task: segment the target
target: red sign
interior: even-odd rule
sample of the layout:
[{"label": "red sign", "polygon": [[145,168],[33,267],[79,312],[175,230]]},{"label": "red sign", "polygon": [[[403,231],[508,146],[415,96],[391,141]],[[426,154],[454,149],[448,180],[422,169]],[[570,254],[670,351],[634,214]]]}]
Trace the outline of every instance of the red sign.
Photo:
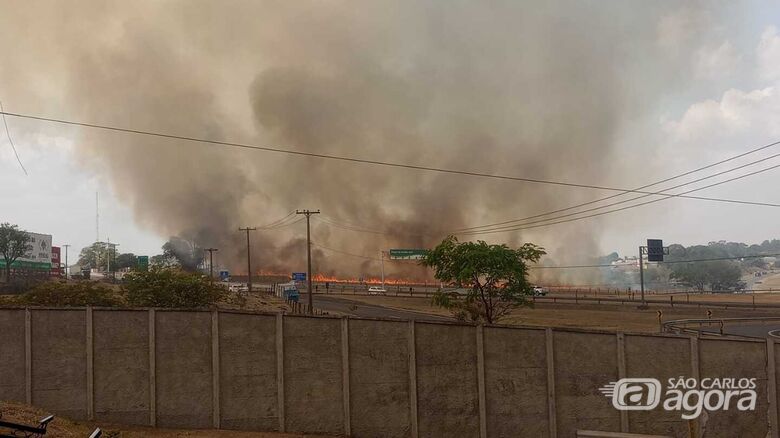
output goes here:
[{"label": "red sign", "polygon": [[60,263],[61,255],[61,251],[60,247],[52,246],[51,249],[51,269],[50,276],[61,276],[63,271]]}]

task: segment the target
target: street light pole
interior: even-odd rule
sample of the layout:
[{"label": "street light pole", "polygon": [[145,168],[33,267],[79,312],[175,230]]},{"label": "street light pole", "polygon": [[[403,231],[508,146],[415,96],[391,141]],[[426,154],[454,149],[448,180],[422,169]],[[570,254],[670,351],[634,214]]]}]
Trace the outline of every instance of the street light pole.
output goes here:
[{"label": "street light pole", "polygon": [[248,292],[252,293],[252,280],[251,259],[250,242],[249,231],[255,231],[257,227],[252,227],[240,228],[239,226],[239,231],[246,231],[247,251],[247,255],[248,277]]},{"label": "street light pole", "polygon": [[310,227],[310,216],[313,214],[318,214],[321,212],[318,210],[314,211],[306,210],[301,210],[303,211],[296,210],[296,214],[302,214],[306,216],[307,230],[307,281],[308,303],[308,313],[313,314],[313,290],[312,285],[311,262],[311,250]]}]

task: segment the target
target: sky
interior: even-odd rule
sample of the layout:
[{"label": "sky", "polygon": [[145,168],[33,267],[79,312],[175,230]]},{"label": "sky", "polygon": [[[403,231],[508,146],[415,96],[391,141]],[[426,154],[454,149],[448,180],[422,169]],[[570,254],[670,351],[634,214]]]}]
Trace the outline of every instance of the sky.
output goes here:
[{"label": "sky", "polygon": [[[641,45],[627,45],[632,63],[621,64],[616,80],[631,94],[631,108],[621,108],[620,123],[612,132],[609,152],[583,162],[574,149],[544,158],[545,164],[531,164],[521,174],[532,177],[534,166],[554,169],[559,162],[566,173],[543,172],[543,178],[616,187],[636,187],[780,140],[780,6],[773,2],[666,2],[643,17],[629,17],[649,30]],[[8,128],[28,175],[18,165],[5,130],[0,132],[0,221],[14,223],[26,230],[53,235],[53,245],[71,244],[71,255],[97,238],[119,243],[119,251],[153,255],[176,230],[175,224],[158,224],[165,210],[152,217],[144,212],[144,199],[167,189],[164,183],[144,186],[142,180],[155,178],[150,166],[129,176],[116,177],[124,161],[136,158],[120,154],[100,158],[101,148],[83,147],[85,133],[78,129],[7,117]],[[779,208],[674,199],[582,221],[575,227],[564,223],[506,238],[535,242],[561,254],[576,247],[576,254],[634,254],[647,237],[687,245],[723,240],[756,243],[778,237]],[[75,94],[90,87],[89,82],[73,86],[75,68],[64,75],[65,64],[38,60],[57,52],[58,31],[79,24],[69,15],[39,13],[45,2],[31,8],[23,2],[7,2],[13,12],[0,20],[12,38],[0,38],[0,98],[6,110],[90,122],[84,118],[101,112],[74,111]],[[213,77],[202,82],[225,81],[211,92],[229,125],[242,126],[241,135],[223,134],[222,139],[242,141],[257,128],[253,117],[260,117],[263,126],[286,123],[269,117],[260,106],[276,96],[258,85],[265,68],[285,56],[276,53],[255,63],[214,55]],[[701,196],[778,203],[778,169],[695,193]],[[497,197],[485,207],[496,211],[461,212],[468,226],[517,216],[514,210],[503,211],[501,201],[511,202],[515,189],[526,195],[536,187],[516,181],[484,189]],[[292,208],[307,208],[290,201],[288,192],[277,196],[270,190],[257,195],[258,214],[249,216],[236,210],[236,215],[259,224],[271,222]],[[140,18],[125,9],[92,11],[92,19],[110,18],[102,31],[120,47],[122,30],[134,27]],[[546,207],[555,208],[612,194],[590,189],[548,188]],[[131,128],[144,126],[139,116],[121,117],[126,96],[118,95],[107,122]],[[213,41],[201,40],[195,28],[192,40],[171,44],[184,57],[195,56]],[[195,179],[209,190],[230,192],[225,175],[205,173]],[[77,52],[66,37],[61,51],[95,58],[98,66],[113,62],[113,51]],[[231,29],[229,17],[216,16],[205,23],[239,41],[242,29]],[[301,137],[289,134],[267,137],[250,135],[251,142],[291,141],[277,146],[295,149]],[[407,153],[397,160],[412,164],[442,166],[435,155]],[[673,70],[661,81],[635,72],[646,67]],[[233,161],[262,160],[251,152],[223,152]],[[478,158],[464,156],[459,166],[486,172]],[[780,153],[780,145],[742,160],[739,164]],[[265,38],[257,50],[273,53],[272,43],[283,34]],[[375,42],[367,50],[410,43],[398,40]],[[318,161],[323,170],[338,173],[347,166]],[[394,99],[358,90],[358,99]],[[371,229],[380,226],[343,215],[339,217]],[[180,134],[199,136],[197,132],[172,124]],[[162,32],[160,38],[181,38],[174,30]],[[99,197],[99,231],[96,236],[96,192]],[[267,100],[246,98],[247,87]],[[252,42],[242,42],[241,53],[252,53]],[[188,14],[185,9],[157,11],[161,14]],[[157,45],[151,44],[133,56],[143,57]],[[286,238],[301,238],[305,229],[301,227]],[[499,149],[496,158],[509,157],[511,150]],[[354,155],[372,157],[370,151],[356,150]],[[518,174],[511,166],[499,170],[505,174]],[[763,168],[780,163],[779,158],[765,162]],[[176,215],[176,200],[170,201],[171,215]],[[171,110],[157,117],[177,117]],[[499,127],[523,121],[508,119]],[[632,14],[622,10],[614,20]],[[339,132],[323,131],[338,140]],[[491,234],[489,238],[500,242],[504,237]],[[468,179],[468,184],[492,184]],[[628,26],[620,31],[627,35],[633,30]],[[115,56],[129,56],[118,48]],[[190,75],[206,75],[193,68]],[[186,172],[185,160],[177,171]],[[295,170],[293,178],[306,177]],[[409,123],[399,116],[399,126]],[[155,161],[153,153],[143,159]],[[609,37],[621,39],[621,32]]]}]

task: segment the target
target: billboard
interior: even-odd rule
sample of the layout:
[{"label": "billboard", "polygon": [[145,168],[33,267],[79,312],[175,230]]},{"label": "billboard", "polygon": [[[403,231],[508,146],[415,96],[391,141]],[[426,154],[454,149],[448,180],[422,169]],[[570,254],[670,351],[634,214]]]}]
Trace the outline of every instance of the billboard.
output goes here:
[{"label": "billboard", "polygon": [[[33,269],[50,270],[52,265],[52,235],[27,232],[32,237],[28,243],[30,248],[26,254],[14,261],[11,268],[22,269]],[[0,258],[0,266],[5,266],[5,260]]]},{"label": "billboard", "polygon": [[428,251],[424,249],[389,249],[389,258],[392,260],[418,260],[423,258]]}]

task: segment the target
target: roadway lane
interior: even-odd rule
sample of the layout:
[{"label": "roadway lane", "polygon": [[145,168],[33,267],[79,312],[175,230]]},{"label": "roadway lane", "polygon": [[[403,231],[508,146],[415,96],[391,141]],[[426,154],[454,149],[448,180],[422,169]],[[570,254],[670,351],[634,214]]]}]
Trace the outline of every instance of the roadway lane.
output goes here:
[{"label": "roadway lane", "polygon": [[[437,315],[433,315],[419,312],[396,309],[354,301],[347,299],[317,294],[315,292],[314,299],[314,308],[329,312],[337,312],[341,314],[358,317],[377,318],[386,318],[407,320],[428,321],[455,321],[454,318]],[[302,292],[299,302],[304,303],[308,303],[308,295]]]},{"label": "roadway lane", "polygon": [[[776,321],[771,323],[761,324],[760,323],[756,324],[747,323],[739,325],[733,324],[726,324],[724,327],[724,334],[732,335],[745,336],[759,338],[764,338],[768,337],[768,331],[780,330],[780,325]],[[711,332],[720,332],[720,326],[713,324],[712,326],[703,328],[702,331]]]}]

